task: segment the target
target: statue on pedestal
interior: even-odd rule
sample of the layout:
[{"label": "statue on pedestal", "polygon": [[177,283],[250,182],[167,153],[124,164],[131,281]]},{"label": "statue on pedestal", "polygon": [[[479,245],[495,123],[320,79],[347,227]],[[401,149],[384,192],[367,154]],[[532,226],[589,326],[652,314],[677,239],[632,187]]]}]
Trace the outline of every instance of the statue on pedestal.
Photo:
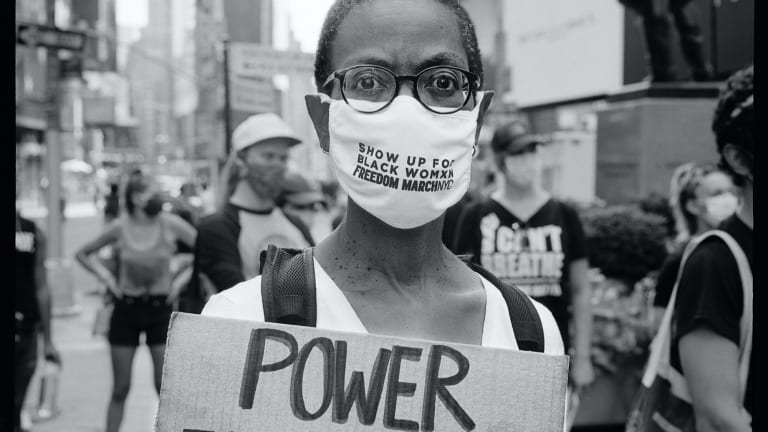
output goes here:
[{"label": "statue on pedestal", "polygon": [[712,81],[714,75],[711,66],[705,57],[703,42],[703,35],[698,20],[696,6],[693,0],[619,0],[620,3],[639,14],[642,18],[646,47],[651,75],[651,82],[668,82],[681,81],[672,64],[671,46],[673,21],[679,37],[681,50],[691,72],[689,79],[695,81]]}]

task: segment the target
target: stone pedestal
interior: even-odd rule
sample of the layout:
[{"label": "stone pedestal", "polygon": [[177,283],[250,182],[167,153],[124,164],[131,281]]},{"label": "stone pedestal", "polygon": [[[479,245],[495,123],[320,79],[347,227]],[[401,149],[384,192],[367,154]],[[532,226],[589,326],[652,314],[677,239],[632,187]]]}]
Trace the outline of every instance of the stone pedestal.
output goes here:
[{"label": "stone pedestal", "polygon": [[605,108],[598,111],[596,195],[610,204],[622,203],[643,198],[653,192],[668,196],[670,179],[675,168],[683,163],[694,161],[701,162],[717,162],[717,154],[711,124],[718,95],[718,83],[669,83],[657,84],[642,83],[629,86],[607,98]]}]

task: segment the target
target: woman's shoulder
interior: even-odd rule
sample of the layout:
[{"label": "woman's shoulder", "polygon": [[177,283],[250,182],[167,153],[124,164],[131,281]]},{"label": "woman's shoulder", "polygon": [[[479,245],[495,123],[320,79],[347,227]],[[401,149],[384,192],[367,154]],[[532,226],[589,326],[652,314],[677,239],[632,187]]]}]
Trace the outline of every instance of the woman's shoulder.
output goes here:
[{"label": "woman's shoulder", "polygon": [[261,276],[258,276],[242,282],[232,287],[211,296],[202,311],[201,315],[211,316],[225,318],[249,320],[254,321],[264,321],[261,291]]},{"label": "woman's shoulder", "polygon": [[106,225],[103,229],[103,233],[113,237],[119,237],[123,231],[124,226],[129,222],[128,215],[120,215],[108,223]]},{"label": "woman's shoulder", "polygon": [[[541,323],[544,336],[544,353],[549,354],[560,355],[564,354],[564,346],[562,337],[560,333],[559,328],[550,310],[545,306],[532,298],[528,297],[534,306]],[[492,289],[496,291],[488,291],[489,296],[487,301],[498,302],[497,307],[502,307],[503,302],[503,312],[499,315],[511,320],[506,301],[501,294],[501,290],[483,276],[479,275],[482,279],[486,289]]]},{"label": "woman's shoulder", "polygon": [[534,299],[530,298],[535,307],[540,318],[544,335],[544,353],[556,355],[565,355],[563,339],[556,321],[550,310],[545,306]]},{"label": "woman's shoulder", "polygon": [[160,215],[161,220],[166,223],[173,228],[185,225],[189,225],[189,223],[180,216],[176,214],[166,211],[162,211]]}]

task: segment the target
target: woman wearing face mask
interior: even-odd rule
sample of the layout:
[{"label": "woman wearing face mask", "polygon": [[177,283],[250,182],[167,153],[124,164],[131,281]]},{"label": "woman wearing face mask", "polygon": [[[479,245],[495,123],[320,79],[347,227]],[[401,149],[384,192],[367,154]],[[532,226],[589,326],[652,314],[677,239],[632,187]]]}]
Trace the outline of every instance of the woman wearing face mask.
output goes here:
[{"label": "woman wearing face mask", "polygon": [[678,167],[673,174],[670,187],[670,205],[673,211],[677,233],[675,249],[666,260],[659,273],[655,290],[654,305],[655,331],[658,325],[670,298],[685,247],[691,238],[715,228],[723,221],[735,213],[739,205],[737,197],[734,193],[734,184],[729,176],[712,164],[703,164],[687,163]]},{"label": "woman wearing face mask", "polygon": [[[315,79],[319,93],[305,97],[322,149],[328,154],[337,178],[348,197],[347,212],[337,228],[314,248],[311,263],[315,278],[317,307],[315,326],[319,328],[524,350],[512,326],[510,312],[499,288],[464,263],[442,244],[443,213],[463,196],[469,185],[471,164],[485,113],[493,93],[482,91],[482,64],[473,25],[465,9],[455,0],[408,1],[404,0],[339,0],[331,8],[323,26],[316,56]],[[252,305],[268,303],[261,296],[262,277],[256,277],[212,297],[203,311],[204,315],[264,321],[264,309]],[[551,313],[539,303],[530,302],[532,314],[540,320],[543,330],[543,352],[563,354],[562,340]]]},{"label": "woman wearing face mask", "polygon": [[[180,287],[172,285],[171,260],[176,249],[177,240],[191,247],[195,243],[196,232],[194,228],[178,216],[162,211],[164,202],[158,193],[158,187],[151,179],[143,175],[137,175],[128,180],[125,190],[125,213],[110,223],[99,236],[83,245],[75,256],[78,262],[102,282],[107,287],[115,302],[110,324],[108,337],[113,370],[113,386],[107,414],[107,432],[118,432],[122,420],[125,401],[130,388],[132,364],[141,333],[145,333],[154,366],[154,384],[159,396],[165,344],[172,306]],[[118,270],[116,275],[112,274],[100,261],[92,258],[102,247],[113,245],[118,252]]]}]

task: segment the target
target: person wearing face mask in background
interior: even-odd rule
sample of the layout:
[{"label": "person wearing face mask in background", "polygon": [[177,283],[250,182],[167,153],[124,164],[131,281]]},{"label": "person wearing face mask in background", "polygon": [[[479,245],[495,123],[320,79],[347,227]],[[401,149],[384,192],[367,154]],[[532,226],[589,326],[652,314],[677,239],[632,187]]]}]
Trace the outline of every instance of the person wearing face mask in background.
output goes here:
[{"label": "person wearing face mask in background", "polygon": [[299,217],[309,229],[314,239],[323,239],[331,232],[331,215],[328,211],[328,205],[318,182],[297,172],[290,171],[285,174],[281,194],[276,200],[277,205],[285,212]]},{"label": "person wearing face mask in background", "polygon": [[[520,119],[513,119],[495,130],[491,143],[497,168],[497,188],[489,197],[466,208],[458,223],[455,251],[462,254],[471,254],[473,261],[481,265],[503,280],[515,285],[550,309],[563,336],[566,352],[571,355],[570,384],[576,389],[585,388],[595,379],[590,357],[592,328],[591,295],[587,274],[588,265],[586,240],[582,224],[575,210],[565,203],[552,197],[540,184],[541,159],[537,151],[543,140],[529,132],[527,123]],[[571,324],[574,331],[573,345],[568,331]]]},{"label": "person wearing face mask in background", "polygon": [[[284,307],[275,308],[274,293],[298,278],[278,280],[261,276],[242,282],[209,298],[202,315],[257,321],[286,322],[330,330],[461,343],[508,349],[563,354],[562,338],[550,311],[512,286],[502,284],[486,271],[463,262],[443,244],[442,233],[445,211],[460,200],[470,185],[470,167],[485,114],[494,93],[482,89],[482,59],[471,19],[459,1],[339,0],[331,6],[322,28],[315,61],[315,81],[318,92],[304,98],[322,149],[328,156],[340,186],[348,194],[346,213],[337,228],[315,246],[297,253],[270,247],[265,262],[276,254],[291,254],[307,272],[297,283],[312,278],[314,290],[295,291],[312,294],[314,310],[283,314]],[[538,326],[537,338],[525,330]],[[524,315],[531,327],[519,325]],[[506,294],[517,300],[508,303]]]},{"label": "person wearing face mask in background", "polygon": [[669,255],[660,269],[655,288],[654,305],[654,334],[657,329],[669,300],[679,269],[684,249],[691,238],[715,228],[723,221],[735,213],[739,205],[732,180],[727,174],[711,164],[702,164],[689,163],[679,166],[673,173],[670,188],[670,203],[673,213],[677,235],[673,252]]},{"label": "person wearing face mask in background", "polygon": [[281,192],[287,167],[288,149],[302,141],[280,117],[272,113],[252,115],[235,129],[232,136],[233,150],[222,174],[222,186],[225,193],[217,211],[201,220],[198,226],[198,239],[194,249],[194,258],[192,280],[187,290],[182,294],[179,309],[185,312],[199,313],[208,295],[225,289],[259,274],[259,254],[269,243],[291,248],[302,248],[314,245],[314,241],[308,227],[299,217],[284,211],[275,203]]},{"label": "person wearing face mask in background", "polygon": [[[125,401],[130,390],[133,359],[143,332],[150,351],[154,368],[154,381],[156,392],[160,393],[164,351],[172,306],[181,288],[172,281],[171,264],[178,240],[190,247],[195,243],[196,231],[192,226],[178,216],[163,211],[164,201],[153,179],[143,174],[135,174],[128,180],[124,190],[125,196],[125,212],[107,226],[99,236],[83,245],[76,254],[77,261],[104,284],[114,298],[114,309],[111,317],[108,336],[113,372],[113,386],[107,414],[107,432],[117,432],[122,421]],[[118,268],[116,276],[97,259],[93,259],[97,252],[107,246],[114,246],[117,253]]]}]

